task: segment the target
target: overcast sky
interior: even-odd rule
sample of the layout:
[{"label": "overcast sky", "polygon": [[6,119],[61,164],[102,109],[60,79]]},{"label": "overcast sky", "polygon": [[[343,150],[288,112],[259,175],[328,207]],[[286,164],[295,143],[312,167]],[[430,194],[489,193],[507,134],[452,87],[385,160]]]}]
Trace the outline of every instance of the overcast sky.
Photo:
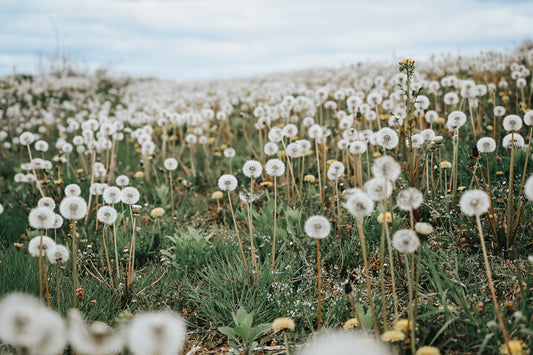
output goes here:
[{"label": "overcast sky", "polygon": [[183,79],[198,79],[237,76],[319,66],[335,66],[368,60],[391,61],[407,56],[421,60],[434,53],[470,54],[489,49],[511,49],[533,35],[533,1],[445,0],[434,1],[390,0],[351,1],[347,0],[265,0],[261,1],[213,0],[69,0],[2,0],[0,7],[0,74],[12,74],[14,66],[17,72],[38,72],[39,56],[50,59],[58,51],[85,68],[109,67],[114,74]]}]

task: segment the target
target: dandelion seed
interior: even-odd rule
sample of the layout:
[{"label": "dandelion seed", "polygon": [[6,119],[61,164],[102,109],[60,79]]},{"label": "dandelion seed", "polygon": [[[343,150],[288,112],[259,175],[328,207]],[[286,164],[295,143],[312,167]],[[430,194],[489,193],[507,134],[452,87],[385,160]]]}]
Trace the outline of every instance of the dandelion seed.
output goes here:
[{"label": "dandelion seed", "polygon": [[485,214],[488,210],[490,206],[490,200],[488,195],[486,192],[479,190],[469,190],[464,193],[460,200],[460,205],[461,211],[465,214],[469,216],[479,216]]},{"label": "dandelion seed", "polygon": [[396,199],[397,206],[402,210],[407,211],[413,210],[419,208],[423,202],[423,195],[418,189],[414,188],[409,188],[399,192]]},{"label": "dandelion seed", "polygon": [[327,237],[330,233],[331,229],[331,225],[327,218],[322,216],[313,216],[308,218],[305,224],[304,228],[307,235],[312,238],[319,239],[323,239]]},{"label": "dandelion seed", "polygon": [[160,312],[158,313],[147,313],[136,315],[130,324],[127,339],[128,349],[135,355],[164,355],[179,354],[186,336],[186,324],[184,320],[176,314],[169,312]]},{"label": "dandelion seed", "polygon": [[169,171],[173,171],[177,169],[178,165],[178,163],[176,159],[174,158],[166,158],[164,162],[164,167]]},{"label": "dandelion seed", "polygon": [[221,176],[218,180],[218,184],[219,188],[223,191],[233,191],[237,188],[238,184],[237,178],[233,175],[229,174],[226,174]]},{"label": "dandelion seed", "polygon": [[255,160],[248,160],[244,165],[242,170],[244,175],[250,178],[257,178],[261,176],[262,172],[262,167],[261,163]]},{"label": "dandelion seed", "polygon": [[49,229],[53,227],[55,219],[54,212],[50,209],[46,207],[38,207],[31,210],[28,217],[30,226],[35,229]]},{"label": "dandelion seed", "polygon": [[134,187],[125,187],[122,191],[121,193],[122,197],[122,202],[126,203],[124,204],[132,205],[138,202],[140,198],[140,194],[138,190]]},{"label": "dandelion seed", "polygon": [[496,148],[496,144],[495,140],[490,137],[483,137],[478,140],[477,145],[477,149],[478,149],[480,153],[490,153],[494,152]]},{"label": "dandelion seed", "polygon": [[413,253],[417,250],[420,245],[419,239],[414,231],[409,229],[400,229],[394,233],[393,238],[393,242],[392,240],[393,247],[401,253],[409,253],[409,254]]},{"label": "dandelion seed", "polygon": [[87,212],[87,202],[82,198],[78,196],[69,196],[64,198],[60,204],[59,208],[61,215],[65,218],[69,220],[77,220],[81,219],[86,216]]}]

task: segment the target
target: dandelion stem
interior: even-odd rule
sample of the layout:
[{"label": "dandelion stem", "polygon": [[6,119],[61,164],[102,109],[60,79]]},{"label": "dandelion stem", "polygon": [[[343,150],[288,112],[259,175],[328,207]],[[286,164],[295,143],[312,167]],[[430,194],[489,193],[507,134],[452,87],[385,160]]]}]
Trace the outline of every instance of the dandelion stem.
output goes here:
[{"label": "dandelion stem", "polygon": [[367,259],[367,255],[365,237],[363,227],[363,219],[357,218],[356,220],[361,247],[362,253],[365,276],[367,289],[371,311],[373,316],[374,328],[378,337],[380,333],[379,328],[379,324],[377,318],[375,310],[374,300],[371,283],[369,268]]},{"label": "dandelion stem", "polygon": [[318,321],[317,330],[320,330],[321,324],[322,309],[321,308],[321,265],[320,250],[320,246],[319,239],[317,239],[317,263],[318,283]]},{"label": "dandelion stem", "polygon": [[276,241],[276,237],[277,217],[277,178],[278,177],[274,176],[274,212],[273,210],[274,218],[273,237],[272,258],[272,268],[271,270],[273,273],[275,261]]},{"label": "dandelion stem", "polygon": [[111,287],[114,289],[114,281],[112,273],[111,263],[110,262],[107,244],[105,234],[107,227],[107,226],[105,223],[104,226],[102,230],[103,232],[103,241],[106,258],[108,269],[108,271],[110,278]]},{"label": "dandelion stem", "polygon": [[497,298],[492,278],[491,273],[490,265],[488,259],[482,227],[479,215],[476,215],[476,222],[480,238],[487,277],[489,282],[489,287],[497,316],[501,329],[509,354],[513,353],[510,348],[508,338],[503,319],[501,312],[500,312]]},{"label": "dandelion stem", "polygon": [[77,236],[76,223],[75,219],[70,221],[71,226],[72,242],[72,266],[73,288],[73,302],[72,307],[77,309],[77,287],[78,283],[77,274]]},{"label": "dandelion stem", "polygon": [[243,248],[242,242],[240,238],[237,224],[234,212],[230,195],[230,193],[228,190],[228,200],[232,217],[236,234],[238,240],[239,246],[243,260],[244,265],[247,273],[248,278],[251,284],[250,274],[246,260]]},{"label": "dandelion stem", "polygon": [[253,186],[254,180],[252,177],[251,182],[250,199],[248,209],[248,216],[249,228],[251,243],[251,255],[252,265],[254,266],[256,273],[256,277],[258,281],[259,279],[259,274],[258,265],[256,257],[254,240],[253,235],[252,213],[253,201]]},{"label": "dandelion stem", "polygon": [[414,300],[413,289],[414,269],[415,265],[414,264],[414,253],[411,257],[411,267],[409,267],[409,260],[405,264],[407,269],[408,279],[409,304],[408,330],[410,328],[411,342],[411,346],[412,354],[416,354],[416,346],[415,329],[416,325],[414,323]]}]

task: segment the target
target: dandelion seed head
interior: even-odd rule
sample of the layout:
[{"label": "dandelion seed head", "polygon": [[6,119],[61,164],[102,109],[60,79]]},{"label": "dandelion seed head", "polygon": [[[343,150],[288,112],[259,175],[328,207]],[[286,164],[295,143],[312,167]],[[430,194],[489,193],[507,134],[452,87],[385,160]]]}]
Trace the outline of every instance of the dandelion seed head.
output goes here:
[{"label": "dandelion seed head", "polygon": [[300,355],[322,355],[326,354],[345,355],[363,355],[367,354],[380,355],[389,355],[390,353],[384,344],[362,333],[350,331],[330,331],[332,330],[322,332],[312,338],[304,347]]},{"label": "dandelion seed head", "polygon": [[242,170],[244,175],[252,179],[260,177],[262,173],[262,166],[260,162],[256,160],[247,160],[243,166]]},{"label": "dandelion seed head", "polygon": [[483,137],[478,140],[477,144],[477,148],[480,153],[491,153],[495,151],[496,147],[496,143],[494,139],[490,137]]},{"label": "dandelion seed head", "polygon": [[234,175],[230,174],[223,174],[218,180],[218,185],[221,191],[233,191],[237,188],[238,184],[237,178]]},{"label": "dandelion seed head", "polygon": [[399,140],[397,133],[393,130],[390,128],[386,127],[379,130],[376,135],[376,143],[384,148],[388,150],[394,149],[398,144]]},{"label": "dandelion seed head", "polygon": [[413,253],[417,250],[420,245],[420,242],[418,237],[414,231],[409,229],[400,229],[394,233],[393,238],[393,242],[392,240],[393,247],[401,253]]},{"label": "dandelion seed head", "polygon": [[523,122],[521,118],[517,115],[512,114],[506,116],[503,121],[503,126],[506,131],[511,132],[515,132],[519,131],[522,127]]},{"label": "dandelion seed head", "polygon": [[176,159],[171,157],[166,159],[165,158],[163,165],[164,163],[164,167],[169,171],[173,171],[177,169],[178,165],[178,163]]},{"label": "dandelion seed head", "polygon": [[386,156],[381,157],[374,160],[371,170],[374,177],[381,178],[391,181],[396,181],[401,173],[401,166],[397,163],[395,159],[390,156],[386,155]]},{"label": "dandelion seed head", "polygon": [[59,208],[61,215],[65,218],[69,220],[78,220],[86,216],[87,212],[87,202],[82,198],[78,196],[66,196],[61,202]]},{"label": "dandelion seed head", "polygon": [[116,221],[117,217],[117,212],[114,207],[108,206],[103,206],[98,209],[97,214],[97,219],[101,222],[110,225],[114,223]]},{"label": "dandelion seed head", "polygon": [[418,189],[414,188],[408,188],[399,192],[396,199],[397,206],[402,210],[407,211],[413,210],[419,208],[423,202],[423,195]]},{"label": "dandelion seed head", "polygon": [[50,208],[44,207],[36,207],[30,211],[28,218],[30,226],[35,229],[49,229],[53,227],[55,218],[54,213]]},{"label": "dandelion seed head", "polygon": [[370,197],[366,193],[359,189],[352,189],[347,195],[346,201],[343,205],[348,211],[352,215],[357,218],[363,218],[367,216],[371,215],[374,209],[374,203]]},{"label": "dandelion seed head", "polygon": [[156,354],[176,354],[180,352],[186,337],[186,323],[178,314],[168,312],[147,313],[136,315],[131,322],[127,337],[127,342],[129,350],[135,355]]},{"label": "dandelion seed head", "polygon": [[490,201],[489,197],[487,193],[483,191],[474,189],[465,192],[462,196],[460,200],[460,205],[461,211],[465,214],[469,216],[479,216],[485,214],[488,210],[490,206]]},{"label": "dandelion seed head", "polygon": [[46,255],[51,264],[55,264],[58,263],[63,264],[67,262],[69,258],[69,252],[68,248],[63,245],[57,244],[55,244],[49,248],[46,252]]},{"label": "dandelion seed head", "polygon": [[46,256],[47,249],[48,250],[56,244],[52,238],[45,236],[37,236],[33,238],[29,241],[28,248],[29,254],[35,257],[39,257],[41,249],[42,249],[42,256]]},{"label": "dandelion seed head", "polygon": [[140,194],[138,190],[134,187],[129,186],[131,187],[125,187],[121,192],[121,198],[123,203],[130,205],[136,204],[139,200],[140,198]]},{"label": "dandelion seed head", "polygon": [[515,149],[519,149],[523,147],[524,147],[525,142],[523,137],[518,133],[510,133],[503,137],[502,143],[503,147],[507,149],[511,149],[514,146]]},{"label": "dandelion seed head", "polygon": [[269,160],[268,160],[265,166],[266,174],[267,174],[273,177],[278,177],[282,176],[285,172],[285,164],[279,159],[271,159]]},{"label": "dandelion seed head", "polygon": [[64,191],[66,196],[79,196],[81,193],[81,189],[79,185],[75,184],[70,184],[66,186]]},{"label": "dandelion seed head", "polygon": [[315,215],[316,216],[309,217],[305,223],[304,228],[307,235],[312,238],[319,239],[323,239],[327,237],[330,233],[331,225],[329,221],[326,217]]},{"label": "dandelion seed head", "polygon": [[44,207],[49,209],[53,211],[56,205],[55,201],[52,198],[48,197],[42,197],[38,202],[38,207]]}]

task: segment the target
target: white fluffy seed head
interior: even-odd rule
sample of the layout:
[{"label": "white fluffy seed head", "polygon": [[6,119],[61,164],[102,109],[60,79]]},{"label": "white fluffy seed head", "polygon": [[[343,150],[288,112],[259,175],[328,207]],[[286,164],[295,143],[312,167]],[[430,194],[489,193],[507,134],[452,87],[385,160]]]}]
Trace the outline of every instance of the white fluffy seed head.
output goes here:
[{"label": "white fluffy seed head", "polygon": [[286,148],[286,152],[289,157],[293,158],[297,158],[301,156],[302,152],[301,145],[297,143],[293,142],[295,143],[290,143]]},{"label": "white fluffy seed head", "polygon": [[453,129],[462,127],[466,122],[467,119],[466,114],[461,111],[452,111],[448,116],[447,122],[446,125],[451,128]]},{"label": "white fluffy seed head", "polygon": [[397,205],[401,210],[408,211],[419,208],[423,202],[423,194],[417,189],[412,187],[401,191],[398,194],[396,200]]},{"label": "white fluffy seed head", "polygon": [[519,131],[522,127],[523,122],[521,118],[517,115],[512,114],[506,116],[503,121],[503,126],[506,131],[511,132],[515,132]]},{"label": "white fluffy seed head", "polygon": [[236,153],[235,149],[233,148],[226,148],[223,153],[226,158],[230,159],[235,157]]},{"label": "white fluffy seed head", "polygon": [[525,143],[523,137],[518,133],[510,133],[503,137],[502,143],[503,147],[507,149],[511,149],[514,146],[515,149],[519,149],[523,147]]},{"label": "white fluffy seed head", "polygon": [[420,241],[418,237],[414,231],[409,229],[400,229],[394,233],[393,238],[393,247],[401,253],[409,253],[409,254],[413,253],[417,250],[420,245]]},{"label": "white fluffy seed head", "polygon": [[533,201],[533,175],[527,179],[527,180],[524,186],[524,192],[527,198],[531,201]]},{"label": "white fluffy seed head", "polygon": [[87,212],[87,202],[82,198],[78,196],[69,196],[64,198],[60,204],[60,212],[63,217],[69,220],[77,220],[81,219],[86,216]]},{"label": "white fluffy seed head", "polygon": [[490,137],[483,137],[478,140],[477,144],[477,148],[480,153],[491,153],[495,151],[496,147],[496,143],[494,139]]},{"label": "white fluffy seed head", "polygon": [[374,160],[371,170],[374,177],[380,178],[384,178],[390,181],[396,181],[401,173],[401,167],[399,163],[397,163],[395,159],[390,156],[386,155],[386,156],[381,157]]},{"label": "white fluffy seed head", "polygon": [[44,207],[49,209],[53,211],[55,207],[56,203],[55,202],[52,198],[48,197],[42,197],[38,202],[38,207]]},{"label": "white fluffy seed head", "polygon": [[300,355],[321,355],[325,354],[346,355],[363,355],[367,354],[378,355],[389,355],[390,352],[385,345],[381,342],[368,336],[363,333],[340,331],[324,331],[313,337],[313,339],[305,345]]},{"label": "white fluffy seed head", "polygon": [[[105,323],[99,322],[94,322],[90,324],[85,323],[81,314],[77,309],[71,309],[68,314],[67,323],[68,321],[68,332],[69,340],[73,348],[78,352],[84,354],[115,354],[121,352],[124,346],[125,340],[121,330],[115,331]],[[148,335],[144,334],[144,338]]]},{"label": "white fluffy seed head", "polygon": [[128,348],[134,355],[157,354],[165,355],[178,354],[182,348],[186,335],[186,323],[178,314],[168,312],[147,313],[136,315],[131,322],[128,332],[127,339]]},{"label": "white fluffy seed head", "polygon": [[67,262],[69,258],[69,252],[68,248],[62,245],[56,244],[55,244],[47,250],[46,255],[47,256],[50,263],[54,264],[58,263],[63,264]]},{"label": "white fluffy seed head", "polygon": [[117,177],[115,181],[117,185],[123,187],[128,185],[129,183],[129,178],[125,175],[121,175]]},{"label": "white fluffy seed head", "polygon": [[64,191],[66,196],[79,196],[81,193],[81,189],[79,185],[75,184],[70,184],[66,186]]},{"label": "white fluffy seed head", "polygon": [[105,203],[110,204],[115,204],[120,202],[122,196],[121,191],[118,187],[114,186],[111,186],[104,189],[103,194],[103,198]]},{"label": "white fluffy seed head", "polygon": [[252,179],[260,177],[262,173],[262,166],[260,162],[256,160],[248,160],[243,166],[242,170],[244,175]]},{"label": "white fluffy seed head", "polygon": [[269,160],[268,160],[265,166],[266,175],[267,174],[273,177],[278,177],[282,176],[285,172],[285,164],[279,159],[271,159]]},{"label": "white fluffy seed head", "polygon": [[177,169],[178,165],[178,163],[176,159],[171,157],[172,158],[169,158],[165,159],[164,163],[164,167],[169,171],[173,171]]},{"label": "white fluffy seed head", "polygon": [[376,134],[376,143],[384,148],[388,150],[394,149],[398,144],[399,140],[397,133],[393,129],[386,127],[379,130]]},{"label": "white fluffy seed head", "polygon": [[461,211],[465,214],[469,216],[479,216],[485,214],[488,210],[490,206],[490,201],[489,197],[487,193],[483,191],[474,189],[465,192],[460,200],[460,205]]},{"label": "white fluffy seed head", "polygon": [[276,143],[272,142],[267,142],[264,146],[264,151],[266,155],[270,156],[274,155],[278,153],[279,149]]},{"label": "white fluffy seed head", "polygon": [[3,299],[0,303],[0,338],[4,343],[9,344],[22,351],[23,353],[49,355],[61,353],[66,345],[66,332],[65,325],[61,317],[57,313],[46,308],[37,299],[23,294],[13,293]]},{"label": "white fluffy seed head", "polygon": [[328,170],[327,174],[329,179],[332,180],[336,180],[343,176],[345,171],[345,167],[341,162],[337,161],[331,164]]},{"label": "white fluffy seed head", "polygon": [[108,206],[103,206],[98,209],[97,214],[97,219],[102,222],[109,225],[113,224],[116,221],[117,217],[117,212],[114,207]]},{"label": "white fluffy seed head", "polygon": [[533,110],[529,110],[531,111],[526,112],[524,116],[524,123],[528,126],[533,126]]},{"label": "white fluffy seed head", "polygon": [[432,225],[428,223],[424,222],[417,222],[415,225],[415,231],[420,234],[423,235],[429,235],[433,233],[434,229]]},{"label": "white fluffy seed head", "polygon": [[50,209],[46,207],[38,207],[31,210],[28,217],[30,226],[35,229],[46,229],[53,228],[55,217],[54,212]]},{"label": "white fluffy seed head", "polygon": [[218,184],[219,188],[223,191],[233,191],[237,188],[238,184],[238,180],[237,179],[234,175],[230,174],[223,174],[218,180]]},{"label": "white fluffy seed head", "polygon": [[121,198],[123,203],[130,205],[132,205],[138,202],[140,197],[140,194],[138,190],[134,187],[126,187],[122,190],[121,194]]},{"label": "white fluffy seed head", "polygon": [[304,229],[307,235],[312,238],[319,239],[323,239],[327,237],[330,233],[331,228],[331,224],[327,218],[322,216],[317,215],[308,218],[304,225]]},{"label": "white fluffy seed head", "polygon": [[35,257],[39,257],[41,249],[42,249],[42,255],[45,256],[48,250],[57,244],[54,241],[54,240],[49,237],[45,236],[38,236],[31,239],[28,245],[28,250],[30,254],[31,255]]},{"label": "white fluffy seed head", "polygon": [[370,197],[366,193],[359,189],[352,189],[347,195],[346,201],[343,205],[348,211],[352,215],[357,218],[363,218],[367,216],[371,215],[374,209],[374,203]]},{"label": "white fluffy seed head", "polygon": [[384,178],[380,177],[376,177],[367,181],[364,185],[364,190],[373,201],[381,201],[387,199],[392,193],[393,188],[390,181]]}]

